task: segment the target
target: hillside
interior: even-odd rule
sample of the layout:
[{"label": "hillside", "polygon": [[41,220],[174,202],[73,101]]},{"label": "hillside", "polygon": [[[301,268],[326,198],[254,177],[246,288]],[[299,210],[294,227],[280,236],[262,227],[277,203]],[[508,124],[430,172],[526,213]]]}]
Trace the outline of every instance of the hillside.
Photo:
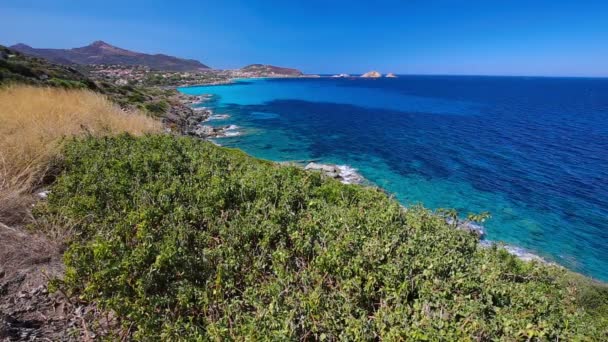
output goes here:
[{"label": "hillside", "polygon": [[11,82],[25,83],[35,85],[42,85],[55,86],[62,85],[66,87],[97,89],[97,85],[80,72],[72,67],[51,63],[44,59],[26,55],[15,50],[0,45],[0,84]]},{"label": "hillside", "polygon": [[66,89],[88,89],[104,95],[127,111],[136,110],[141,110],[152,116],[160,118],[169,126],[178,131],[183,132],[189,130],[191,125],[196,125],[207,113],[203,111],[195,112],[189,107],[182,103],[193,99],[185,99],[183,95],[172,89],[162,89],[157,87],[145,86],[119,85],[107,79],[98,77],[92,78],[95,74],[90,72],[86,75],[72,67],[52,63],[45,59],[30,56],[0,45],[0,86],[14,83],[65,88]]},{"label": "hillside", "polygon": [[10,47],[13,49],[28,55],[44,58],[55,63],[67,65],[73,64],[80,65],[102,64],[115,65],[128,65],[132,66],[136,65],[145,66],[155,70],[168,71],[199,71],[208,70],[209,67],[195,60],[179,58],[162,54],[147,54],[124,49],[114,46],[102,41],[97,41],[87,46],[70,49],[56,49],[36,48],[23,44],[18,44]]},{"label": "hillside", "polygon": [[476,235],[450,227],[442,216],[418,206],[405,209],[379,189],[348,185],[293,166],[282,166],[247,156],[243,152],[192,139],[158,135],[138,138],[124,136],[102,139],[89,138],[70,143],[63,152],[62,173],[51,190],[48,202],[37,210],[38,220],[76,223],[66,258],[66,277],[57,285],[76,297],[115,311],[138,340],[264,340],[271,336],[277,340],[428,340],[432,341],[601,340],[606,333],[607,288],[579,282],[565,270],[535,262],[524,262],[498,248],[480,248]]},{"label": "hillside", "polygon": [[256,64],[252,64],[247,66],[240,69],[239,71],[243,73],[249,73],[258,75],[263,76],[291,76],[295,77],[304,75],[300,70],[289,68],[281,67],[270,65]]}]

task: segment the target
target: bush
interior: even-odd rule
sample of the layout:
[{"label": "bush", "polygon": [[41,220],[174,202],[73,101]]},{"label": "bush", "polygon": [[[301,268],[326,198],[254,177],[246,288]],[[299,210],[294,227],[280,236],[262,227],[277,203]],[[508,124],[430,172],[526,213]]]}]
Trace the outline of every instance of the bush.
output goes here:
[{"label": "bush", "polygon": [[396,340],[571,340],[579,338],[602,338],[601,331],[576,304],[576,288],[563,285],[564,270],[534,263],[524,263],[500,249],[480,249],[474,235],[449,228],[442,219],[420,206],[406,210],[379,190],[344,184],[294,167],[281,166],[249,157],[244,153],[188,138],[149,136],[138,138],[124,135],[71,141],[64,149],[64,171],[53,188],[48,203],[40,209],[39,217],[53,217],[73,221],[78,233],[66,254],[67,272],[62,284],[68,292],[116,312],[139,340],[215,339]]},{"label": "bush", "polygon": [[149,102],[151,103],[146,103],[145,106],[146,111],[156,116],[162,115],[163,114],[169,109],[169,105],[166,101],[162,100],[158,100],[160,101]]}]

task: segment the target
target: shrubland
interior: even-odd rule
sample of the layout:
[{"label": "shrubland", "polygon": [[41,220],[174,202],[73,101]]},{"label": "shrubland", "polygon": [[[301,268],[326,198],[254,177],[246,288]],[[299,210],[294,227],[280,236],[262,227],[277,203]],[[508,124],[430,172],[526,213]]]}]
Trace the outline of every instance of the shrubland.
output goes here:
[{"label": "shrubland", "polygon": [[138,340],[475,340],[479,341],[502,340],[607,340],[607,287],[553,266],[520,260],[499,248],[480,249],[476,235],[450,228],[440,215],[418,206],[406,210],[380,190],[341,183],[310,172],[249,157],[242,152],[191,139],[164,135],[87,137],[67,141],[55,166],[62,171],[52,188],[48,201],[36,206],[37,222],[53,221],[68,222],[73,231],[65,258],[66,276],[53,284],[65,294],[82,301],[95,303],[122,319],[123,332]]}]

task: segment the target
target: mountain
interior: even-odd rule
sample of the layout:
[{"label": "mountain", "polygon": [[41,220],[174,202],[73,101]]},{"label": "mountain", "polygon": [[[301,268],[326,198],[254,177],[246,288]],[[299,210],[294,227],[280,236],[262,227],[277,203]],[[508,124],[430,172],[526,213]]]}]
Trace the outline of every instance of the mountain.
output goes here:
[{"label": "mountain", "polygon": [[25,54],[46,59],[55,63],[67,65],[74,64],[82,65],[93,64],[105,64],[138,65],[147,66],[151,69],[165,71],[176,71],[180,72],[189,71],[201,71],[211,69],[197,60],[183,59],[162,54],[147,54],[124,49],[114,46],[102,41],[96,41],[89,45],[82,47],[70,49],[42,49],[36,48],[23,44],[16,44],[10,48]]},{"label": "mountain", "polygon": [[252,64],[240,69],[240,72],[245,73],[249,73],[258,75],[271,76],[300,76],[304,74],[299,70],[291,68],[280,67],[276,66],[259,64]]}]

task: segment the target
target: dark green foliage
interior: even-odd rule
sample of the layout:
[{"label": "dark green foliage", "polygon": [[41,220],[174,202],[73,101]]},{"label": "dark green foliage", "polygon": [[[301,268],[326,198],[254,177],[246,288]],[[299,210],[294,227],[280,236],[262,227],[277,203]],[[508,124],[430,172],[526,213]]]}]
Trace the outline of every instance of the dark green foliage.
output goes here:
[{"label": "dark green foliage", "polygon": [[87,78],[71,67],[57,65],[50,63],[43,59],[27,56],[0,45],[0,85],[13,82],[30,84],[35,85],[42,85],[63,87],[70,88],[79,88],[88,87],[94,90],[93,85],[87,82]]},{"label": "dark green foliage", "polygon": [[164,339],[337,340],[552,340],[601,339],[606,333],[577,306],[576,288],[564,285],[564,270],[534,263],[524,263],[500,249],[479,249],[475,235],[449,228],[440,217],[419,206],[406,211],[379,190],[343,184],[294,167],[286,167],[248,157],[243,153],[192,139],[167,136],[123,137],[83,140],[66,144],[63,163],[64,171],[52,189],[48,203],[39,210],[38,218],[52,217],[73,222],[77,232],[65,258],[67,270],[63,285],[69,292],[113,310],[130,326],[136,340]]},{"label": "dark green foliage", "polygon": [[152,102],[146,104],[145,107],[146,111],[154,115],[160,115],[164,113],[169,109],[169,105],[166,101],[162,100],[158,101]]}]

